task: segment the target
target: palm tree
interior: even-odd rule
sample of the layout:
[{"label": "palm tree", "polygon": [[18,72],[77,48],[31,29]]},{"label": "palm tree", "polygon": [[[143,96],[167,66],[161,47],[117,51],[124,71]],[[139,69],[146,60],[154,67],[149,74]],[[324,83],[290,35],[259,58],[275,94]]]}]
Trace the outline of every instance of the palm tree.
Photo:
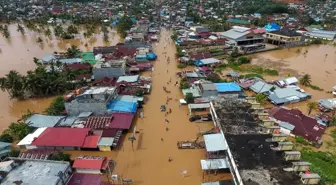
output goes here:
[{"label": "palm tree", "polygon": [[310,115],[312,111],[312,110],[316,110],[318,107],[318,103],[316,102],[309,102],[307,103],[308,111],[308,115]]},{"label": "palm tree", "polygon": [[23,26],[19,24],[17,24],[17,30],[19,33],[20,31],[22,35],[25,35],[25,31]]},{"label": "palm tree", "polygon": [[45,36],[47,36],[49,39],[51,36],[51,31],[48,27],[44,32]]},{"label": "palm tree", "polygon": [[311,76],[308,74],[306,74],[300,78],[300,84],[306,86],[307,86],[311,84]]},{"label": "palm tree", "polygon": [[109,38],[108,34],[104,33],[103,36],[104,43],[105,42],[109,42]]},{"label": "palm tree", "polygon": [[82,52],[81,51],[77,46],[73,45],[69,48],[68,48],[66,53],[67,55],[67,57],[72,58],[76,57],[78,53]]}]

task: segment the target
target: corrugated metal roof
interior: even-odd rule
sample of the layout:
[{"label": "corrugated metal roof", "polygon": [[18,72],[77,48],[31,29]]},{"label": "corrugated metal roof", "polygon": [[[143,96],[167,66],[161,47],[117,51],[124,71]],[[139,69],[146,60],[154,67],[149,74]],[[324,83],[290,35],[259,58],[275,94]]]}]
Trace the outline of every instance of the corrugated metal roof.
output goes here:
[{"label": "corrugated metal roof", "polygon": [[113,137],[104,137],[100,138],[99,143],[98,141],[98,146],[112,146],[114,139]]},{"label": "corrugated metal roof", "polygon": [[110,128],[121,129],[130,129],[134,116],[134,114],[128,113],[113,113],[113,120],[112,120]]},{"label": "corrugated metal roof", "polygon": [[86,174],[78,173],[74,173],[71,177],[67,185],[101,185],[103,178],[103,176],[101,175]]},{"label": "corrugated metal roof", "polygon": [[102,169],[102,164],[103,166],[104,159],[82,159],[76,158],[74,162],[72,167],[74,168],[87,169]]},{"label": "corrugated metal roof", "polygon": [[137,82],[139,78],[139,75],[134,75],[132,76],[120,76],[117,81],[117,83],[123,81],[132,83],[130,82]]},{"label": "corrugated metal roof", "polygon": [[230,82],[232,83],[215,83],[217,90],[219,93],[226,92],[240,92],[241,90],[240,86],[236,83],[234,82]]},{"label": "corrugated metal roof", "polygon": [[35,138],[39,137],[47,128],[46,127],[44,128],[39,128],[34,132],[30,134],[29,134],[22,139],[17,145],[19,146],[24,145],[29,145],[33,143],[31,142],[33,142]]},{"label": "corrugated metal roof", "polygon": [[32,127],[42,128],[43,127],[53,127],[58,123],[59,123],[64,116],[52,116],[39,114],[35,114],[25,120],[25,123],[30,125]]},{"label": "corrugated metal roof", "polygon": [[97,148],[97,145],[100,138],[100,136],[94,135],[92,136],[87,136],[84,141],[84,143],[82,147],[85,148]]},{"label": "corrugated metal roof", "polygon": [[[272,87],[274,86],[272,85],[262,81],[258,81],[255,83],[251,86],[250,85],[250,89],[256,93],[262,93],[269,92]],[[275,85],[274,87],[276,87]]]},{"label": "corrugated metal roof", "polygon": [[207,152],[213,152],[218,151],[227,150],[228,146],[227,146],[224,138],[222,134],[206,134],[208,135],[204,135],[204,140]]},{"label": "corrugated metal roof", "polygon": [[206,108],[210,108],[210,104],[208,103],[203,103],[199,104],[188,104],[189,109],[197,109]]}]

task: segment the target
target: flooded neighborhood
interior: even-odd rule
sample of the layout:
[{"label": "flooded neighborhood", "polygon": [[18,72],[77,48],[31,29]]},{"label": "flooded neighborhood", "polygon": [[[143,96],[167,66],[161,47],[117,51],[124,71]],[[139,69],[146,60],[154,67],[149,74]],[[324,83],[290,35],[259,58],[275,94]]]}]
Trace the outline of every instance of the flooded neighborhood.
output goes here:
[{"label": "flooded neighborhood", "polygon": [[0,2],[0,61],[3,65],[0,69],[0,99],[2,108],[0,112],[0,184],[9,185],[152,185],[157,184],[196,185],[299,185],[303,184],[332,185],[336,183],[336,7],[335,1],[297,0],[293,1],[281,0],[262,2],[216,0],[212,1],[113,1],[22,1],[14,3]]}]

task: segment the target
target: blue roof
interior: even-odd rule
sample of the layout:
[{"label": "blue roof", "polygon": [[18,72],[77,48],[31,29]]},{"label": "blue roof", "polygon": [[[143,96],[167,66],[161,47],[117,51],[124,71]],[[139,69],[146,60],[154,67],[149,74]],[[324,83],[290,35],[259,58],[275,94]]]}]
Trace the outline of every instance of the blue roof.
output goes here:
[{"label": "blue roof", "polygon": [[146,54],[147,60],[156,60],[157,59],[157,55],[154,53],[150,52]]},{"label": "blue roof", "polygon": [[268,32],[280,30],[280,26],[277,24],[273,22],[270,24],[268,24],[264,26],[264,29]]},{"label": "blue roof", "polygon": [[240,86],[234,82],[230,82],[232,83],[215,83],[215,85],[217,89],[217,90],[219,93],[226,92],[240,92],[241,90]]},{"label": "blue roof", "polygon": [[123,101],[117,100],[112,100],[108,106],[108,110],[110,110],[114,112],[122,112],[135,113],[137,109],[137,103]]}]

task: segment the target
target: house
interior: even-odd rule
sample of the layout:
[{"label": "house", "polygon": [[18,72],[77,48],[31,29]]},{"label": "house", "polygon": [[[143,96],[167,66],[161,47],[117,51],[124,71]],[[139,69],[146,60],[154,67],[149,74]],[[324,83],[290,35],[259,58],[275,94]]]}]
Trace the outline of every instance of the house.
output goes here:
[{"label": "house", "polygon": [[38,128],[49,127],[53,127],[57,125],[57,124],[61,122],[61,120],[66,116],[53,116],[38,114],[34,114],[25,120],[25,123],[29,125],[31,127]]},{"label": "house", "polygon": [[90,134],[91,129],[89,128],[64,128],[58,127],[60,128],[47,128],[36,138],[35,138],[31,144],[32,145],[39,149],[46,149],[67,150],[79,150],[86,144],[85,142],[86,138],[91,136],[91,132]]},{"label": "house", "polygon": [[234,82],[229,82],[231,83],[215,83],[215,85],[219,95],[220,96],[227,98],[232,98],[237,99],[240,93],[241,93],[241,89],[238,84]]},{"label": "house", "polygon": [[105,157],[87,156],[80,156],[75,159],[72,168],[74,168],[75,169],[77,173],[97,174],[100,174],[104,172],[108,167],[110,161],[109,158]]},{"label": "house", "polygon": [[123,130],[128,130],[131,126],[134,116],[134,114],[129,113],[115,112],[109,115],[93,116],[88,117],[84,124],[83,123],[84,128],[90,128],[96,130],[118,129]]},{"label": "house", "polygon": [[188,55],[190,59],[191,60],[195,60],[193,61],[198,60],[209,58],[213,57],[212,56],[210,52],[189,52]]},{"label": "house", "polygon": [[65,104],[64,102],[66,113],[70,116],[76,116],[83,112],[92,112],[96,114],[104,114],[108,112],[107,105],[108,103],[117,96],[116,89],[113,87],[89,87],[87,88],[83,88],[69,94],[65,96]]},{"label": "house", "polygon": [[270,110],[269,115],[270,113],[270,119],[272,120],[276,123],[282,128],[280,129],[282,133],[288,134],[296,136],[301,136],[308,140],[309,141],[314,142],[320,144],[322,143],[322,136],[325,132],[326,126],[319,124],[315,119],[305,115],[299,110],[297,109],[287,109],[283,107],[275,107]]},{"label": "house", "polygon": [[276,86],[269,84],[263,81],[256,81],[254,84],[249,87],[250,89],[251,90],[256,93],[258,94],[260,93],[264,94],[268,94],[273,87],[276,88]]},{"label": "house", "polygon": [[197,66],[202,66],[214,64],[219,63],[222,61],[215,58],[207,58],[205,59],[197,60],[193,63]]},{"label": "house", "polygon": [[256,34],[249,28],[237,26],[234,26],[233,28],[225,32],[223,32],[219,33],[220,38],[224,38],[228,39],[228,43],[231,45],[237,46],[255,44],[264,42],[264,38],[261,35],[257,34]]},{"label": "house", "polygon": [[41,135],[47,128],[45,127],[43,128],[39,128],[32,133],[29,134],[22,139],[17,145],[18,146],[22,149],[28,149],[28,150],[32,149],[36,149],[37,147],[33,145],[32,146],[33,141]]},{"label": "house", "polygon": [[3,156],[7,156],[8,152],[11,150],[11,145],[13,144],[5,142],[0,142],[0,158],[5,157]]},{"label": "house", "polygon": [[182,89],[182,92],[184,97],[189,93],[191,93],[195,99],[196,98],[203,96],[201,94],[201,92],[198,86],[194,85],[193,84],[190,88],[186,89]]},{"label": "house", "polygon": [[34,159],[34,160],[27,159],[11,158],[11,161],[1,162],[0,165],[1,167],[3,163],[7,163],[7,174],[3,173],[1,181],[2,185],[24,184],[25,185],[44,185],[48,184],[57,185],[65,185],[70,178],[72,173],[72,169],[70,163],[66,161],[60,161],[38,160]]},{"label": "house", "polygon": [[200,92],[201,90],[202,97],[214,97],[218,96],[218,91],[216,85],[213,83],[200,83],[199,86]]},{"label": "house", "polygon": [[328,99],[321,99],[318,101],[319,105],[319,109],[324,112],[332,111],[332,110],[336,109],[336,98],[332,98]]},{"label": "house", "polygon": [[276,45],[284,45],[298,43],[302,41],[302,35],[294,31],[286,29],[280,29],[282,30],[274,31],[266,33],[266,41],[269,43]]},{"label": "house", "polygon": [[335,39],[336,37],[336,31],[319,30],[318,30],[313,30],[309,32],[306,35],[312,38],[320,39],[329,40],[331,41]]},{"label": "house", "polygon": [[283,87],[291,85],[297,85],[299,81],[296,77],[288,77],[288,78],[277,80],[276,83],[279,87]]},{"label": "house", "polygon": [[281,105],[298,102],[306,100],[311,98],[311,95],[307,93],[303,92],[302,92],[296,88],[292,87],[287,87],[285,88],[280,89],[276,89],[272,92],[269,92],[269,93],[268,97],[271,102],[276,105]]},{"label": "house", "polygon": [[108,61],[101,62],[97,62],[92,71],[95,80],[100,80],[106,77],[111,78],[117,78],[126,74],[126,60],[106,60]]},{"label": "house", "polygon": [[102,175],[89,174],[77,173],[73,173],[67,185],[102,185],[103,177]]}]

